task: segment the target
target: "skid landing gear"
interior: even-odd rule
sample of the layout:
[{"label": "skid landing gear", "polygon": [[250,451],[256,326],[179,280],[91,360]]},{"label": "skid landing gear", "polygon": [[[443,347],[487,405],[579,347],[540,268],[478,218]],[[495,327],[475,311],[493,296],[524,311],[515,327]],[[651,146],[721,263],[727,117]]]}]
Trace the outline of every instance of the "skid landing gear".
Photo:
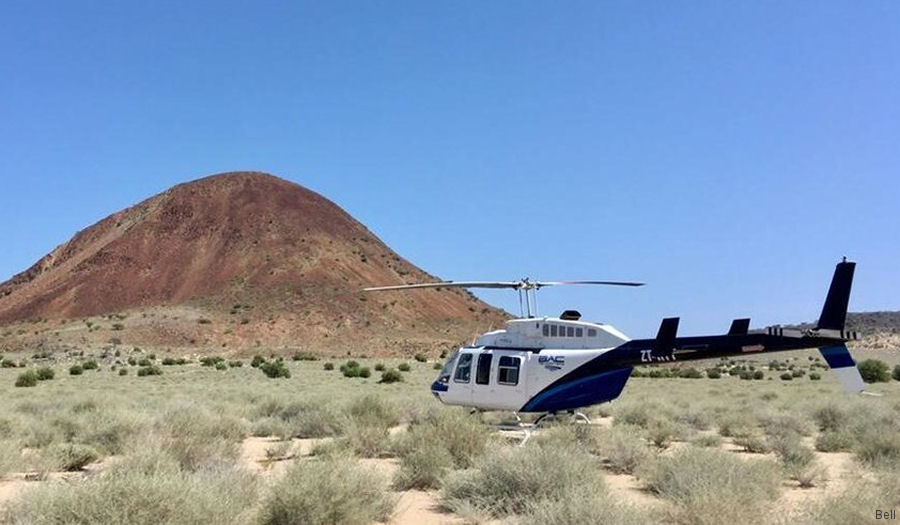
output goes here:
[{"label": "skid landing gear", "polygon": [[519,445],[520,447],[526,444],[534,432],[540,428],[544,427],[550,422],[557,421],[563,424],[567,422],[577,424],[583,424],[592,425],[590,419],[583,413],[572,410],[561,413],[555,412],[549,412],[542,414],[532,423],[524,423],[518,413],[514,412],[515,424],[496,425],[494,429],[505,432],[521,432],[525,435]]}]

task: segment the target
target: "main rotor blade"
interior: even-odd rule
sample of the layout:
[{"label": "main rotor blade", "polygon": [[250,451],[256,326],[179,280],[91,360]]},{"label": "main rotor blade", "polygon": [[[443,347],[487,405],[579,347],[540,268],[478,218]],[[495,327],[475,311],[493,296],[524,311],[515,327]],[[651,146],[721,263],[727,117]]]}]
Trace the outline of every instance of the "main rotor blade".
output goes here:
[{"label": "main rotor blade", "polygon": [[618,281],[552,281],[554,282],[546,281],[538,281],[534,283],[537,287],[564,285],[600,285],[623,286],[636,287],[645,285],[645,283],[640,282]]},{"label": "main rotor blade", "polygon": [[371,287],[363,288],[363,291],[369,292],[374,291],[382,291],[412,289],[431,288],[457,287],[462,288],[509,288],[516,289],[521,286],[521,282],[502,282],[480,281],[444,281],[446,282],[422,283],[387,286]]}]

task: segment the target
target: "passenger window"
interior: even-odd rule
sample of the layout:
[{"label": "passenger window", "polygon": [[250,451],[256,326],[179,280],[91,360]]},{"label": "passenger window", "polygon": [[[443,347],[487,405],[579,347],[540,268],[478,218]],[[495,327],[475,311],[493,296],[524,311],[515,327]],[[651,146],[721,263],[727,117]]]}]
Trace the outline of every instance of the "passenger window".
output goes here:
[{"label": "passenger window", "polygon": [[518,385],[519,371],[521,359],[516,357],[502,356],[501,355],[498,366],[498,383],[504,385]]},{"label": "passenger window", "polygon": [[457,382],[464,383],[468,383],[470,380],[471,365],[472,359],[472,354],[465,353],[460,356],[459,362],[454,379]]},{"label": "passenger window", "polygon": [[557,335],[557,326],[555,325],[551,325],[550,329],[550,333],[551,337],[556,337]]},{"label": "passenger window", "polygon": [[589,337],[596,337],[597,333],[596,329],[590,329],[590,327],[587,331],[588,338]]},{"label": "passenger window", "polygon": [[567,327],[567,336],[570,337],[574,337],[574,327]]},{"label": "passenger window", "polygon": [[579,327],[575,329],[577,330],[576,331],[575,336],[578,337],[583,337],[583,329]]},{"label": "passenger window", "polygon": [[549,336],[549,325],[545,324],[544,324],[542,328],[543,337],[544,336]]},{"label": "passenger window", "polygon": [[489,383],[490,375],[490,370],[492,359],[492,354],[480,354],[477,361],[476,384],[485,385]]}]

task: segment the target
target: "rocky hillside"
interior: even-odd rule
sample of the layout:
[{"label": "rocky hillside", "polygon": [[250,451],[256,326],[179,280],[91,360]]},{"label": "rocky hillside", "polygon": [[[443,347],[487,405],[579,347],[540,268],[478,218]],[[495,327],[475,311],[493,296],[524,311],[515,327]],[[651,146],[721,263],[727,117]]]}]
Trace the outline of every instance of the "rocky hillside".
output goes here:
[{"label": "rocky hillside", "polygon": [[262,173],[241,172],[217,175],[182,184],[106,218],[80,232],[26,270],[0,285],[0,325],[5,325],[0,342],[3,347],[102,344],[215,347],[244,350],[260,347],[292,347],[327,353],[400,353],[451,346],[503,321],[507,315],[461,290],[427,290],[362,294],[362,286],[436,280],[395,253],[365,227],[329,200],[296,184]]}]

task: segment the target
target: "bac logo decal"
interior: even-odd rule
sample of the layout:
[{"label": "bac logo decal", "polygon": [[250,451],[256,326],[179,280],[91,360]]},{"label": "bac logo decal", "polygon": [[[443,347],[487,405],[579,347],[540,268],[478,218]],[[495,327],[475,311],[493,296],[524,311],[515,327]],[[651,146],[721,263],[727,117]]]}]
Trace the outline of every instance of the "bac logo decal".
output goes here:
[{"label": "bac logo decal", "polygon": [[538,357],[538,362],[543,365],[549,370],[560,370],[565,363],[565,356],[560,356],[542,355]]}]

